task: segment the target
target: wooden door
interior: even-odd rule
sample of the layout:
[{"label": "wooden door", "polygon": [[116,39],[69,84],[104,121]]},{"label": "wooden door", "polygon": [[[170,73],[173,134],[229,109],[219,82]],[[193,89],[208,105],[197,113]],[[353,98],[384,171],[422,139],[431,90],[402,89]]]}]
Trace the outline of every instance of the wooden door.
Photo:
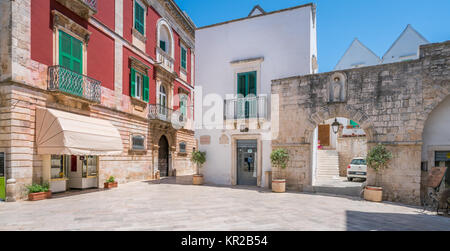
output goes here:
[{"label": "wooden door", "polygon": [[330,125],[319,125],[318,137],[321,146],[330,146]]}]

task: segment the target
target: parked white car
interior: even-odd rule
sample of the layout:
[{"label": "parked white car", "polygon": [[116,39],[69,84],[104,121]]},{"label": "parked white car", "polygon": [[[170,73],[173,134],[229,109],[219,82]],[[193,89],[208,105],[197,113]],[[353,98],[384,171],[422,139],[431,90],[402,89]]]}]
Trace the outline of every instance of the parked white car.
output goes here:
[{"label": "parked white car", "polygon": [[367,163],[365,158],[361,157],[358,157],[353,159],[347,169],[347,177],[348,181],[354,181],[352,180],[356,178],[363,179],[367,179]]}]

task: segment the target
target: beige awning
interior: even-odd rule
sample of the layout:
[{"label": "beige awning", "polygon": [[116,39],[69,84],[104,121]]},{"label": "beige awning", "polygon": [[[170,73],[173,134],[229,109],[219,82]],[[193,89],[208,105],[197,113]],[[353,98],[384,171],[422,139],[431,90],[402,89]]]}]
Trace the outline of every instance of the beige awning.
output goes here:
[{"label": "beige awning", "polygon": [[36,113],[36,141],[38,154],[71,155],[107,156],[114,155],[120,155],[123,151],[123,146],[121,136],[118,130],[108,121],[75,114],[51,109],[45,109],[37,108]]}]

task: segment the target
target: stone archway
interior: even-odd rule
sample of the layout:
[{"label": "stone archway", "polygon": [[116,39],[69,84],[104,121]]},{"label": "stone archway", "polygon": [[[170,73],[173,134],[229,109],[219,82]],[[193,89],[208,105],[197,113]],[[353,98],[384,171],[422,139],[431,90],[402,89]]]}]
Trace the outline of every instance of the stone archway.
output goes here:
[{"label": "stone archway", "polygon": [[[435,101],[431,107],[434,108],[427,114],[427,118],[424,123],[422,138],[423,138],[422,153],[422,178],[421,195],[422,199],[427,195],[427,186],[429,174],[430,174],[433,167],[446,167],[450,169],[450,130],[448,130],[448,125],[450,125],[450,95],[448,95],[444,98],[440,97]],[[442,189],[446,189],[450,188],[450,170],[448,170],[444,179]]]}]

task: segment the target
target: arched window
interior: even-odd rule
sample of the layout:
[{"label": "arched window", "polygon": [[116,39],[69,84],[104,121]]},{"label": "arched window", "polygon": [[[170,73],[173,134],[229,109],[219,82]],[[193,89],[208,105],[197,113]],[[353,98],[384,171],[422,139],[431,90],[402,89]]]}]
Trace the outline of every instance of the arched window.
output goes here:
[{"label": "arched window", "polygon": [[163,19],[158,20],[157,35],[157,46],[171,57],[174,58],[174,40],[172,31],[167,21]]}]

